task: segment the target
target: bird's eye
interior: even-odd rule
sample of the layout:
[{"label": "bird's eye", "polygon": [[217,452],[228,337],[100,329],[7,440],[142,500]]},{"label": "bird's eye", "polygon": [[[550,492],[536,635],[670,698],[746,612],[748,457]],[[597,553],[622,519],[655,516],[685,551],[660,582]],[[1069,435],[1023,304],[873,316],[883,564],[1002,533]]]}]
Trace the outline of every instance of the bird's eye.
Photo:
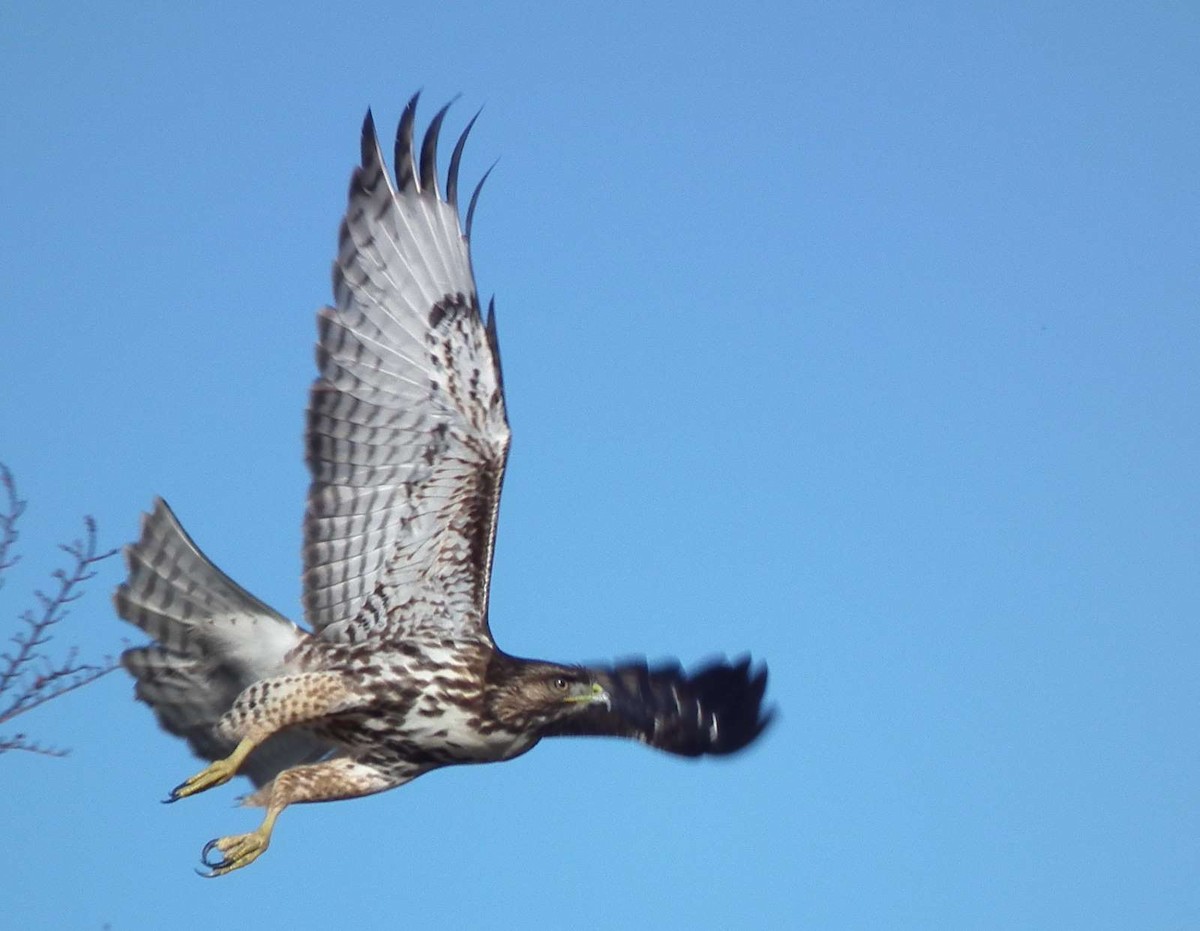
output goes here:
[{"label": "bird's eye", "polygon": [[552,684],[554,689],[558,691],[566,691],[568,687],[568,680],[564,677],[560,676],[553,679]]}]

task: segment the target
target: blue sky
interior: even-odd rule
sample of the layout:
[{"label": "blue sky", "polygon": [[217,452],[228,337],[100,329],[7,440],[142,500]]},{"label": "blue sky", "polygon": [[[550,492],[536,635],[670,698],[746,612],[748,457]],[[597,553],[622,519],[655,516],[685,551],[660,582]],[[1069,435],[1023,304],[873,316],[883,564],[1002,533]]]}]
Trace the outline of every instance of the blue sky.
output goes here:
[{"label": "blue sky", "polygon": [[[24,730],[73,750],[70,758],[0,757],[0,867],[10,928],[194,929],[253,916],[256,927],[528,927],[538,925],[875,928],[1176,928],[1200,922],[1199,750],[1200,380],[1200,14],[1193,4],[819,4],[663,5],[289,3],[285,5],[10,5],[0,17],[0,289],[0,452],[29,500],[19,566],[0,595],[0,623],[10,624],[89,512],[109,546],[134,538],[139,513],[161,493],[210,557],[264,600],[298,617],[302,415],[318,307],[329,299],[329,267],[364,108],[390,129],[411,91],[424,87],[424,117],[459,92],[450,132],[483,105],[463,170],[474,178],[499,157],[476,217],[474,253],[481,294],[496,293],[514,442],[500,525],[492,613],[498,639],[510,652],[564,660],[750,652],[768,661],[780,719],[763,741],[732,761],[689,763],[613,741],[553,741],[509,765],[439,772],[374,799],[289,810],[266,857],[242,874],[206,883],[190,871],[205,840],[255,825],[228,788],[168,808],[157,801],[198,766],[114,675],[21,721]],[[107,603],[122,570],[111,560],[54,642],[99,656],[137,638]]]}]

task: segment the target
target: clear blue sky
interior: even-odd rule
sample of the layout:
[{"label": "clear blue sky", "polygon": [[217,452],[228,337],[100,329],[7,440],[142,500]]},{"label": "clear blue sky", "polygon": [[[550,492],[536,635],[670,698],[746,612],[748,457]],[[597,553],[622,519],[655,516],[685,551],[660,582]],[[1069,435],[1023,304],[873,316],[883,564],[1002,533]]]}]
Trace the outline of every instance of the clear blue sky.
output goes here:
[{"label": "clear blue sky", "polygon": [[[0,595],[0,623],[10,624],[89,511],[110,546],[129,542],[154,494],[164,495],[215,561],[267,602],[296,617],[304,472],[300,440],[316,308],[329,299],[329,267],[364,108],[390,128],[412,90],[425,88],[424,117],[458,92],[450,132],[484,104],[463,171],[474,178],[499,157],[476,218],[475,262],[482,294],[496,293],[514,439],[500,528],[492,616],[501,645],[517,653],[565,660],[751,652],[767,660],[781,719],[762,743],[729,762],[688,763],[612,741],[552,742],[507,765],[439,772],[378,798],[287,811],[265,859],[227,880],[206,883],[190,872],[205,840],[255,825],[229,787],[169,808],[157,802],[197,765],[114,675],[23,720],[25,730],[74,750],[67,760],[0,757],[0,925],[15,928],[206,929],[251,918],[255,927],[455,927],[1180,928],[1200,925],[1200,623],[1200,186],[1200,13],[1194,3],[812,4],[669,5],[305,2],[273,5],[9,4],[0,17],[0,294],[0,450],[29,500],[20,567]],[[138,636],[108,606],[122,569],[112,560],[53,645],[99,656]]]}]

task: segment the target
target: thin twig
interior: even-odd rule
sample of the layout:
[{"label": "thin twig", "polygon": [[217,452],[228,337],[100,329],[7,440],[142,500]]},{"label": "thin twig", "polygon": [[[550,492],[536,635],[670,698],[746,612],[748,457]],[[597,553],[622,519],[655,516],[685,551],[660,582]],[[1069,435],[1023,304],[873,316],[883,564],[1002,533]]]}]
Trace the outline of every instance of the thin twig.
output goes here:
[{"label": "thin twig", "polygon": [[2,511],[0,509],[0,587],[3,587],[3,572],[15,565],[20,557],[9,554],[18,537],[16,526],[18,520],[25,510],[27,502],[18,497],[14,480],[10,471],[5,464],[0,463],[0,486],[4,488],[6,501]]},{"label": "thin twig", "polygon": [[0,754],[10,750],[20,750],[42,755],[59,758],[68,756],[69,750],[45,747],[29,740],[25,734],[17,734],[10,738],[0,738]]},{"label": "thin twig", "polygon": [[[90,683],[115,669],[118,661],[108,656],[98,665],[78,662],[78,648],[71,648],[60,662],[53,661],[40,651],[51,639],[51,628],[69,615],[68,606],[83,595],[82,585],[96,576],[95,565],[117,553],[116,549],[98,552],[96,525],[92,516],[85,519],[85,536],[59,548],[72,557],[73,565],[67,570],[55,570],[51,575],[58,589],[49,595],[40,590],[34,592],[40,609],[24,611],[20,616],[23,627],[12,636],[13,651],[0,654],[0,696],[7,696],[0,702],[0,725],[49,701]],[[18,535],[15,525],[27,503],[18,497],[11,472],[0,463],[0,483],[6,491],[7,505],[0,514],[0,574],[16,563],[18,557],[9,553]],[[20,750],[53,756],[63,756],[67,752],[45,747],[20,734],[10,737],[0,737],[0,754],[10,750]]]}]

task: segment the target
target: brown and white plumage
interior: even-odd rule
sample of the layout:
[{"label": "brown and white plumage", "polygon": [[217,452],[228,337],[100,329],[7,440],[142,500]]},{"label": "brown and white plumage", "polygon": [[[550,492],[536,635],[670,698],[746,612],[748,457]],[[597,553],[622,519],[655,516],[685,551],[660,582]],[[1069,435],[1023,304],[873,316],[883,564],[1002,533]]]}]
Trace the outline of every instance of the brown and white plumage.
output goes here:
[{"label": "brown and white plumage", "polygon": [[268,809],[262,826],[252,833],[217,839],[204,849],[213,876],[247,865],[265,849],[276,817],[288,804],[358,796],[394,787],[441,765],[506,760],[528,750],[544,736],[607,735],[632,738],[672,753],[689,756],[732,753],[754,740],[770,721],[762,706],[767,671],[720,660],[689,676],[676,663],[651,668],[640,660],[592,668],[518,659],[496,648],[488,625],[488,594],[499,500],[510,439],[493,311],[482,316],[470,262],[469,237],[477,186],[461,231],[457,200],[459,166],[470,123],[454,148],[444,198],[437,187],[436,148],[445,108],[434,119],[416,156],[413,142],[416,96],[404,111],[396,138],[394,184],[386,171],[370,112],[363,125],[361,164],[353,173],[333,271],[334,304],[318,313],[317,379],[311,389],[306,432],[307,459],[312,477],[304,523],[304,608],[312,633],[296,626],[238,586],[206,559],[161,500],[144,520],[140,541],[126,550],[130,576],[114,596],[119,616],[143,629],[155,642],[127,651],[122,660],[161,723],[213,764],[172,791],[172,801],[247,774],[259,788],[248,801]]},{"label": "brown and white plumage", "polygon": [[[415,625],[431,624],[459,632],[486,633],[487,594],[500,491],[509,441],[493,316],[482,322],[466,238],[460,231],[456,204],[439,196],[435,166],[437,134],[446,110],[439,111],[426,135],[419,166],[413,159],[414,98],[402,115],[396,146],[396,186],[388,178],[370,114],[363,127],[362,164],[353,174],[332,277],[336,305],[319,313],[318,379],[310,395],[306,449],[312,478],[304,527],[305,611],[314,628],[337,640],[374,635],[401,636]],[[465,131],[452,159],[448,190],[455,193]]]},{"label": "brown and white plumage", "polygon": [[[214,726],[247,686],[285,671],[285,656],[303,641],[306,633],[233,582],[200,552],[163,500],[157,499],[151,512],[143,517],[140,541],[125,551],[129,575],[114,597],[117,613],[149,634],[157,642],[125,651],[121,662],[137,681],[136,696],[154,708],[160,724],[171,733],[184,737],[197,755],[211,760],[226,756],[237,743],[221,735]],[[249,757],[242,771],[260,786],[288,766],[317,759],[330,748],[301,730],[290,730],[275,735]]]}]

